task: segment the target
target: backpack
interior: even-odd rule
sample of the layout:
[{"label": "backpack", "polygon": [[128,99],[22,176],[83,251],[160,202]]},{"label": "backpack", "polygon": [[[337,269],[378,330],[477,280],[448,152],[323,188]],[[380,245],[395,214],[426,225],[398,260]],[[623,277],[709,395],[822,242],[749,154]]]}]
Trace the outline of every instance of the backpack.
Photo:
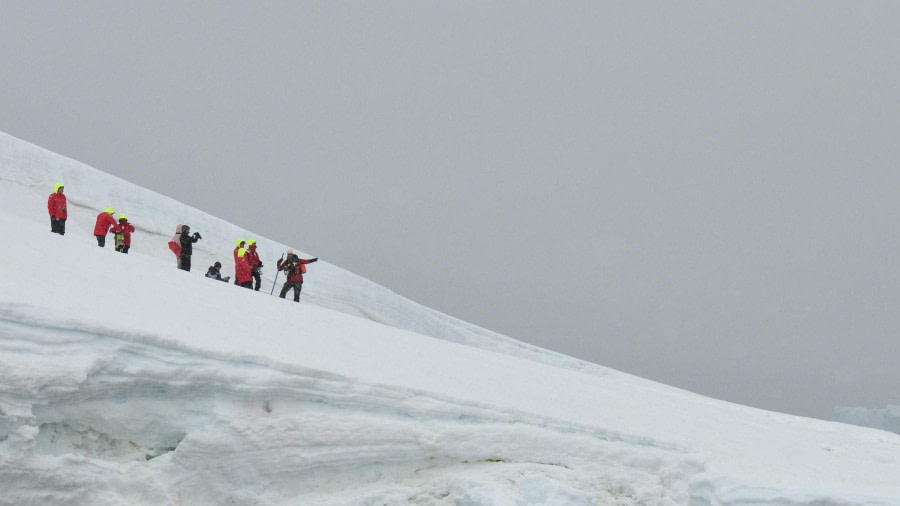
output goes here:
[{"label": "backpack", "polygon": [[306,265],[300,262],[300,258],[295,255],[291,255],[285,260],[284,264],[286,267],[289,263],[290,265],[289,269],[285,269],[285,273],[289,276],[293,274],[294,267],[299,265],[300,273],[303,274],[307,273]]}]

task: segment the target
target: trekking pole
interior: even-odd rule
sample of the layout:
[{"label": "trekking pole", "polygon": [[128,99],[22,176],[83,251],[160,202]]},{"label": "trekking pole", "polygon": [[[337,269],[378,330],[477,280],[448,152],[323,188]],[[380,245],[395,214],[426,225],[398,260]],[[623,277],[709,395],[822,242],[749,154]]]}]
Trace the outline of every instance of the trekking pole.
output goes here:
[{"label": "trekking pole", "polygon": [[[274,295],[274,290],[277,283],[277,279],[279,272],[280,274],[280,269],[276,269],[276,276],[274,277],[272,291],[271,289],[270,295]],[[282,262],[284,258],[284,254],[282,254],[281,260]]]}]

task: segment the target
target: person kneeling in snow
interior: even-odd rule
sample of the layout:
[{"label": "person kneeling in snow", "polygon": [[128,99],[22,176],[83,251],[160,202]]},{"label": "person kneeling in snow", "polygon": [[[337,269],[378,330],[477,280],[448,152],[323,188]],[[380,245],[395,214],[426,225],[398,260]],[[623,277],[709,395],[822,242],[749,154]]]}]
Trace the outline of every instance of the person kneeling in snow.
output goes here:
[{"label": "person kneeling in snow", "polygon": [[306,269],[305,265],[311,263],[316,262],[319,258],[306,259],[302,259],[295,255],[292,250],[288,250],[286,259],[282,260],[278,260],[277,265],[278,270],[283,270],[287,279],[280,293],[280,298],[284,298],[290,289],[294,289],[294,301],[299,302],[303,281],[303,274]]},{"label": "person kneeling in snow", "polygon": [[225,282],[227,282],[230,280],[230,276],[223,278],[221,275],[220,270],[222,266],[220,262],[217,261],[213,266],[210,266],[208,272],[206,273],[206,277],[214,279]]}]

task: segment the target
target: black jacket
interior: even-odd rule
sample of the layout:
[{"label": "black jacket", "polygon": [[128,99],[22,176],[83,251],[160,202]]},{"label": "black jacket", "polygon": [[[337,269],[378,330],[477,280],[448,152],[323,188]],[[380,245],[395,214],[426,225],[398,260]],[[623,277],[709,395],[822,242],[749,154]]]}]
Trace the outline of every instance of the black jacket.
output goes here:
[{"label": "black jacket", "polygon": [[192,256],[192,244],[198,242],[199,238],[182,233],[180,236],[181,254],[183,256]]},{"label": "black jacket", "polygon": [[227,280],[223,279],[221,275],[219,270],[214,267],[216,266],[210,266],[208,271],[206,275],[206,277],[222,281],[226,281]]}]

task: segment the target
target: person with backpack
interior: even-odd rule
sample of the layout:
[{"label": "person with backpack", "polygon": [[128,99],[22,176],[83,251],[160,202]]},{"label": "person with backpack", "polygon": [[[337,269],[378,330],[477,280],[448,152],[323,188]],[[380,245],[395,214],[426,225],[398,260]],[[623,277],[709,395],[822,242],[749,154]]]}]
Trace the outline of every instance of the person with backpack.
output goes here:
[{"label": "person with backpack", "polygon": [[192,245],[202,239],[200,234],[197,232],[190,236],[190,227],[187,225],[182,225],[181,229],[180,240],[179,268],[186,271],[191,271],[191,265]]},{"label": "person with backpack", "polygon": [[135,227],[127,221],[127,217],[125,214],[121,214],[119,218],[119,222],[115,229],[115,250],[127,254],[130,248],[131,240],[131,234],[135,231]]},{"label": "person with backpack", "polygon": [[107,208],[97,216],[94,232],[94,236],[96,237],[99,247],[104,247],[106,236],[110,231],[114,231],[117,225],[116,221],[114,217],[115,209],[111,207]]},{"label": "person with backpack", "polygon": [[285,259],[279,259],[277,263],[277,269],[285,271],[286,280],[280,293],[280,298],[284,298],[290,289],[294,289],[294,301],[299,302],[303,281],[303,274],[306,270],[306,264],[317,262],[318,258],[306,259],[299,258],[292,250],[288,250],[287,255]]},{"label": "person with backpack", "polygon": [[236,273],[236,284],[244,288],[252,289],[252,282],[251,269],[249,261],[249,254],[247,249],[243,248],[239,248],[235,265]]},{"label": "person with backpack", "polygon": [[60,182],[55,184],[55,191],[48,197],[48,208],[51,224],[51,232],[65,235],[65,225],[67,218],[67,200],[64,194],[64,184]]},{"label": "person with backpack", "polygon": [[254,281],[254,290],[258,292],[261,284],[261,269],[263,265],[262,261],[261,261],[257,252],[257,242],[255,239],[251,239],[246,243],[249,245],[248,254],[252,277]]},{"label": "person with backpack", "polygon": [[168,243],[169,249],[173,252],[176,257],[176,264],[177,268],[181,268],[181,259],[180,255],[181,251],[180,240],[181,235],[182,225],[178,224],[180,225],[176,225],[176,232],[172,239]]},{"label": "person with backpack", "polygon": [[209,267],[207,274],[206,272],[206,277],[222,281],[227,283],[230,279],[230,277],[223,278],[220,271],[222,266],[220,262],[216,261],[214,265]]}]

